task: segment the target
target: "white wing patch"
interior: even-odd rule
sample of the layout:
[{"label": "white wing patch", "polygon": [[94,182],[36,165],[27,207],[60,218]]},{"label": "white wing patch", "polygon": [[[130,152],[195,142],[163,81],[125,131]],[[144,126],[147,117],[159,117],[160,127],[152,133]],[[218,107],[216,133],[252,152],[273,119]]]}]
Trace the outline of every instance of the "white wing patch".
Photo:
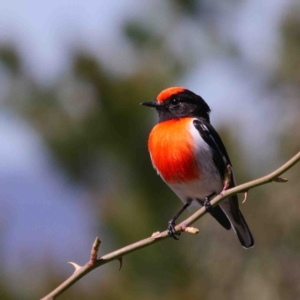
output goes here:
[{"label": "white wing patch", "polygon": [[[205,142],[195,127],[193,123],[194,119],[192,119],[190,125],[189,129],[194,141],[195,149],[195,156],[197,157],[197,161],[200,174],[200,178],[196,180],[192,181],[173,184],[168,184],[170,187],[185,204],[187,198],[197,199],[195,198],[204,199],[208,195],[214,192],[219,193],[222,191],[223,185],[220,175],[213,161],[212,154],[212,150],[209,145]],[[208,130],[205,125],[204,125],[206,130]]]}]

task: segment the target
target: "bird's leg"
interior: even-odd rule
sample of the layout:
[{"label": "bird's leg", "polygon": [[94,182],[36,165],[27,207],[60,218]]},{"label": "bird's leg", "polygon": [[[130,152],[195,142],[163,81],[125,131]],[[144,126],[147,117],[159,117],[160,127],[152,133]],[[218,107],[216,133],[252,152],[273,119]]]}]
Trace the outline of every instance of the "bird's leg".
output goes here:
[{"label": "bird's leg", "polygon": [[231,181],[232,171],[232,169],[230,165],[228,164],[226,168],[226,171],[224,177],[224,185],[222,190],[220,194],[223,196],[223,192],[228,189]]},{"label": "bird's leg", "polygon": [[210,212],[211,214],[213,207],[211,205],[210,201],[212,197],[216,195],[216,193],[214,192],[204,198],[204,204],[203,204],[205,208],[206,212]]},{"label": "bird's leg", "polygon": [[176,226],[175,222],[177,219],[188,206],[190,206],[191,202],[192,201],[189,201],[184,204],[184,205],[179,211],[168,223],[168,235],[176,240],[180,239],[177,237],[180,236],[181,233],[180,232],[176,232],[175,227]]}]

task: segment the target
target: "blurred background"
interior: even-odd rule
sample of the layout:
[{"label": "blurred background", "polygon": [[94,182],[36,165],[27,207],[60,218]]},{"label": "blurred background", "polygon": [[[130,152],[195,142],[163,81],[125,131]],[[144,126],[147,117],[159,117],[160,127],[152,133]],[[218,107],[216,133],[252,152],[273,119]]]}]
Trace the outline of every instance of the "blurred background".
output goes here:
[{"label": "blurred background", "polygon": [[[165,229],[168,221],[182,204],[156,174],[152,168],[147,148],[148,135],[157,118],[155,112],[140,106],[139,102],[152,100],[164,88],[177,85],[186,87],[203,97],[212,109],[211,120],[226,144],[234,166],[238,184],[272,172],[299,151],[300,137],[300,3],[296,0],[238,0],[210,1],[183,0],[153,1],[122,0],[116,1],[74,0],[28,1],[0,1],[0,250],[1,260],[0,299],[38,299],[50,292],[74,271],[68,260],[83,264],[88,260],[92,243],[97,234],[102,241],[100,255],[104,254]],[[183,235],[179,242],[170,239],[126,256],[120,273],[118,261],[92,271],[58,299],[300,299],[300,230],[299,181],[300,169],[298,165],[284,175],[290,181],[285,184],[270,184],[251,191],[246,204],[240,205],[256,240],[256,247],[247,251],[242,248],[233,232],[227,232],[211,218],[206,216],[195,225],[201,230],[197,236]]]}]

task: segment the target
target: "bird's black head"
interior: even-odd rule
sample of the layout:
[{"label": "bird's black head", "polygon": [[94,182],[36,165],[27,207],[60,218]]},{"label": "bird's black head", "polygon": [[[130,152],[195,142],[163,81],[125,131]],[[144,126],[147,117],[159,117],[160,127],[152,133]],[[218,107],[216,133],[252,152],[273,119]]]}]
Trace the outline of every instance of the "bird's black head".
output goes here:
[{"label": "bird's black head", "polygon": [[155,101],[140,103],[143,105],[155,108],[157,110],[159,117],[159,122],[184,117],[199,117],[203,118],[209,122],[209,117],[210,109],[206,102],[201,97],[186,89],[181,87],[172,87],[164,90],[160,93]]}]

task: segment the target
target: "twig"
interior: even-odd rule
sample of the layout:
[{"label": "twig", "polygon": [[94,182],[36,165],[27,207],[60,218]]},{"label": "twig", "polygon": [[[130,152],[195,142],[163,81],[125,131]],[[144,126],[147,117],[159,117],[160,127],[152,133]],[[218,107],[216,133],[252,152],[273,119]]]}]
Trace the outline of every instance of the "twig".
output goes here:
[{"label": "twig", "polygon": [[[100,243],[100,241],[97,237],[92,248],[92,252],[90,261],[82,267],[76,264],[72,263],[75,267],[74,273],[64,282],[41,300],[49,300],[54,299],[70,287],[81,278],[93,270],[113,260],[119,260],[121,265],[123,256],[142,248],[146,247],[151,244],[161,241],[168,237],[168,233],[167,230],[162,232],[157,232],[150,237],[139,241],[105,255],[100,258],[96,259]],[[300,161],[300,151],[295,156],[275,171],[263,177],[240,185],[225,191],[211,200],[211,205],[215,206],[222,201],[232,195],[247,191],[250,189],[272,182],[285,182],[288,180],[278,177]],[[175,230],[184,232],[197,233],[196,228],[188,229],[189,226],[206,214],[205,208],[202,207],[192,215],[174,228],[177,229]]]}]

